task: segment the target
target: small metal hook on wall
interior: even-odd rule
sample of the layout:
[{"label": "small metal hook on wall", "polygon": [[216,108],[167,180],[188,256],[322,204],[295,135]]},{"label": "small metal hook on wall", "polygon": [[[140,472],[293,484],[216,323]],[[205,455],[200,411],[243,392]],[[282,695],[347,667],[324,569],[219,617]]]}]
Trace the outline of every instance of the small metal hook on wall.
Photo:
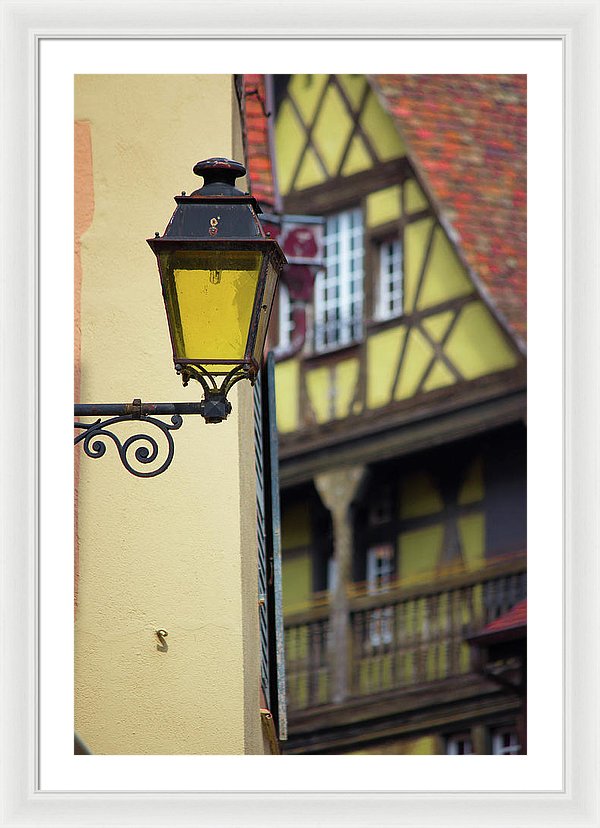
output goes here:
[{"label": "small metal hook on wall", "polygon": [[167,631],[163,629],[155,630],[160,643],[157,647],[157,650],[161,652],[168,652],[168,645],[165,639],[168,635]]}]

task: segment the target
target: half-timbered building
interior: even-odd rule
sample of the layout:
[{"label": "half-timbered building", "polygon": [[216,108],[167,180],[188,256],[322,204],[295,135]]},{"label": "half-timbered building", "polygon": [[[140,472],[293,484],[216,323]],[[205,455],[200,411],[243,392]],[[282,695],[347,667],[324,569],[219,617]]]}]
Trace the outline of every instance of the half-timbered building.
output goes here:
[{"label": "half-timbered building", "polygon": [[518,753],[525,749],[521,690],[482,669],[474,641],[525,598],[526,560],[526,155],[526,80],[524,76],[248,75],[244,78],[247,151],[251,185],[289,259],[270,333],[276,360],[286,657],[290,753]]}]

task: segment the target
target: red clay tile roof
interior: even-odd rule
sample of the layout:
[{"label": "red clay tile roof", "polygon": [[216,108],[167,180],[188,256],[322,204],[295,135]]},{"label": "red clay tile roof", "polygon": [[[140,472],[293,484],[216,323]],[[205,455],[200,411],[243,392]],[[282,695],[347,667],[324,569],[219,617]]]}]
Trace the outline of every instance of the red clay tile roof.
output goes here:
[{"label": "red clay tile roof", "polygon": [[376,75],[369,77],[381,100],[395,120],[404,139],[411,159],[433,200],[458,236],[458,244],[472,272],[517,339],[524,345],[526,338],[526,162],[527,92],[525,75]]},{"label": "red clay tile roof", "polygon": [[265,113],[266,107],[266,97],[264,75],[253,74],[244,76],[245,119],[246,145],[246,162],[252,194],[257,198],[263,209],[273,209],[275,205],[275,197],[274,182],[268,134],[268,120]]},{"label": "red clay tile roof", "polygon": [[[393,116],[406,143],[410,157],[429,195],[437,206],[444,221],[455,231],[459,247],[475,279],[518,342],[524,347],[526,336],[526,75],[375,75],[368,77],[384,105]],[[264,75],[245,75],[246,105],[247,159],[252,192],[267,208],[274,205],[274,178],[270,158],[266,118],[259,98],[265,101]]]},{"label": "red clay tile roof", "polygon": [[509,611],[485,626],[477,635],[478,640],[481,636],[523,628],[527,627],[527,598],[518,603]]}]

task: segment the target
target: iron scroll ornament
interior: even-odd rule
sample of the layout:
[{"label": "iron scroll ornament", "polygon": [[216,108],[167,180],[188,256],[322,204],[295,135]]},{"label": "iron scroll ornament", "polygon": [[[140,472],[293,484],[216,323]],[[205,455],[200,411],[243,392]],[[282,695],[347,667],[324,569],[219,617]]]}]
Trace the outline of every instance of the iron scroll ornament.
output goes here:
[{"label": "iron scroll ornament", "polygon": [[[81,432],[74,439],[74,445],[81,443],[86,455],[94,460],[106,455],[108,442],[112,441],[116,448],[124,468],[136,477],[147,478],[158,476],[168,469],[173,459],[175,447],[172,432],[178,430],[183,424],[182,415],[201,415],[207,423],[220,423],[231,413],[232,407],[226,396],[234,385],[242,379],[248,379],[254,385],[255,373],[246,366],[236,366],[224,376],[220,384],[201,366],[176,365],[186,386],[192,376],[200,382],[205,392],[205,398],[199,402],[185,403],[142,403],[140,399],[134,399],[132,403],[110,404],[74,404],[75,417],[101,417],[93,422],[85,422],[75,419],[74,428]],[[139,421],[158,430],[166,439],[166,455],[154,469],[143,470],[133,467],[129,459],[132,455],[138,463],[148,467],[159,460],[160,447],[154,436],[148,433],[132,434],[123,441],[113,429],[117,424],[134,420]],[[157,418],[161,416],[170,416],[170,423]]]},{"label": "iron scroll ornament", "polygon": [[82,443],[85,454],[92,459],[98,459],[106,454],[108,441],[112,441],[116,448],[124,468],[133,475],[140,478],[148,478],[158,476],[168,469],[174,457],[174,442],[171,432],[179,429],[183,423],[182,415],[176,413],[172,415],[169,423],[151,416],[140,418],[145,425],[157,428],[166,437],[167,449],[166,456],[160,461],[159,465],[147,470],[138,469],[132,466],[129,458],[133,455],[138,463],[148,466],[157,462],[162,451],[158,442],[151,433],[136,433],[123,440],[113,431],[113,427],[121,423],[137,419],[134,415],[126,414],[103,420],[99,419],[90,423],[75,421],[74,428],[83,431],[74,438],[74,445]]}]

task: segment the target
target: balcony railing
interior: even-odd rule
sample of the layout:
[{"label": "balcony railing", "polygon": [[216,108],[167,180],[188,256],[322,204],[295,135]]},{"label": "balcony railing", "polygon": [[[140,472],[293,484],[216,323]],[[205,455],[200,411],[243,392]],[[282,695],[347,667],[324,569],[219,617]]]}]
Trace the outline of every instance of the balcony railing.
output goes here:
[{"label": "balcony railing", "polygon": [[[470,673],[470,653],[465,638],[507,611],[526,596],[526,564],[524,556],[497,562],[475,572],[459,572],[427,584],[396,584],[391,589],[374,595],[354,590],[349,599],[350,651],[348,655],[350,696],[354,698],[387,691],[414,687]],[[286,667],[288,686],[288,704],[290,711],[306,709],[331,703],[331,667],[337,644],[330,635],[329,606],[321,604],[285,619]]]}]

